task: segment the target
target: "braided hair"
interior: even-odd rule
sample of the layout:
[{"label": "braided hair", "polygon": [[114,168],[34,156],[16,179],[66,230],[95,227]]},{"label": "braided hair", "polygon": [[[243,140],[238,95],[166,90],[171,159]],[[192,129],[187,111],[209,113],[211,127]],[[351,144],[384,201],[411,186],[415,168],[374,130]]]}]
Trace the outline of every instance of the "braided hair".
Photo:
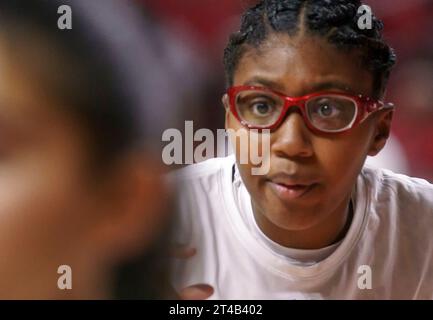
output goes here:
[{"label": "braided hair", "polygon": [[361,49],[363,62],[372,73],[374,77],[373,90],[374,97],[379,98],[383,95],[391,71],[396,61],[396,55],[392,48],[385,42],[382,36],[383,23],[372,15],[372,27],[368,29],[360,29],[357,24],[361,16],[357,10],[362,4],[360,0],[262,0],[254,6],[248,9],[242,16],[240,30],[231,35],[227,46],[224,52],[224,62],[227,86],[232,86],[235,71],[240,60],[248,48],[258,48],[266,39],[271,32],[284,33],[290,36],[295,36],[303,27],[309,34],[323,37],[342,50]]}]

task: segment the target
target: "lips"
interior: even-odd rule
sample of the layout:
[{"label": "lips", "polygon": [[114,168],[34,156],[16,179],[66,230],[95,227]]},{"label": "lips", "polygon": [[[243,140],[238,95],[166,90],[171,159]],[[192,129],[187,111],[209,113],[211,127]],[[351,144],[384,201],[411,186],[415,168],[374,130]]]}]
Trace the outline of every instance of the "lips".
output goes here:
[{"label": "lips", "polygon": [[301,198],[307,195],[311,190],[317,186],[317,182],[313,179],[303,179],[299,176],[283,174],[278,174],[271,177],[267,182],[274,193],[281,199],[286,201],[290,201]]}]

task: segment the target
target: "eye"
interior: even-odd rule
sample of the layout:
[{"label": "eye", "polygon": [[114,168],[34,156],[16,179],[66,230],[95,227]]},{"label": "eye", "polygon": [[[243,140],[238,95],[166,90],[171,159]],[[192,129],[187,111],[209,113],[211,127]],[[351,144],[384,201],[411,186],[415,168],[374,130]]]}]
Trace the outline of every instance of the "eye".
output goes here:
[{"label": "eye", "polygon": [[317,112],[320,117],[325,118],[329,118],[338,116],[340,113],[341,108],[332,101],[328,100],[323,100],[325,101],[319,101],[317,107]]},{"label": "eye", "polygon": [[273,108],[269,103],[265,102],[256,102],[258,103],[253,103],[251,107],[253,113],[258,116],[266,116],[272,113],[273,109]]},{"label": "eye", "polygon": [[331,116],[333,113],[333,108],[327,104],[323,105],[322,105],[319,110],[319,114],[322,116],[327,117]]},{"label": "eye", "polygon": [[271,124],[278,119],[280,112],[284,106],[284,101],[278,95],[266,90],[244,90],[237,95],[235,104],[238,114],[243,121],[253,125],[265,126]]}]

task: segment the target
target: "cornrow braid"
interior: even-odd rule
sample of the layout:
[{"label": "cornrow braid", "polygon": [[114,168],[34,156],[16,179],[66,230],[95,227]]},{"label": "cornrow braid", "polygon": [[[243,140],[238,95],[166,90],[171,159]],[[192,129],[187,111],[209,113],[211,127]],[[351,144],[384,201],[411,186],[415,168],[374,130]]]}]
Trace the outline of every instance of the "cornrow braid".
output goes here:
[{"label": "cornrow braid", "polygon": [[302,27],[311,34],[326,38],[329,42],[344,50],[359,49],[363,54],[363,62],[374,75],[373,94],[377,99],[383,95],[391,71],[396,61],[395,51],[382,38],[383,23],[372,15],[372,28],[362,29],[358,28],[358,22],[361,16],[357,10],[362,4],[360,0],[262,0],[246,11],[242,16],[240,30],[230,36],[229,42],[224,52],[224,62],[227,86],[233,85],[233,79],[238,63],[247,49],[251,47],[258,48],[266,39],[271,32],[285,33],[291,36],[296,35]]}]

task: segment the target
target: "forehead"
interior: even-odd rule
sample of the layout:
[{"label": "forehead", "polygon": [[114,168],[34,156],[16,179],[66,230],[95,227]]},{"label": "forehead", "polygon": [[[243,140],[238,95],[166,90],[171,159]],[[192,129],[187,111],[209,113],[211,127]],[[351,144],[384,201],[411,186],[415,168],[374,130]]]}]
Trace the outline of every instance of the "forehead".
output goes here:
[{"label": "forehead", "polygon": [[339,49],[325,39],[315,36],[303,36],[291,37],[287,35],[274,33],[269,35],[266,41],[258,48],[248,47],[239,62],[234,75],[234,85],[250,84],[271,86],[271,88],[293,96],[298,96],[313,92],[319,89],[335,89],[342,90],[356,94],[371,95],[373,87],[373,77],[367,68],[363,67],[360,52],[354,50],[350,51]]}]

